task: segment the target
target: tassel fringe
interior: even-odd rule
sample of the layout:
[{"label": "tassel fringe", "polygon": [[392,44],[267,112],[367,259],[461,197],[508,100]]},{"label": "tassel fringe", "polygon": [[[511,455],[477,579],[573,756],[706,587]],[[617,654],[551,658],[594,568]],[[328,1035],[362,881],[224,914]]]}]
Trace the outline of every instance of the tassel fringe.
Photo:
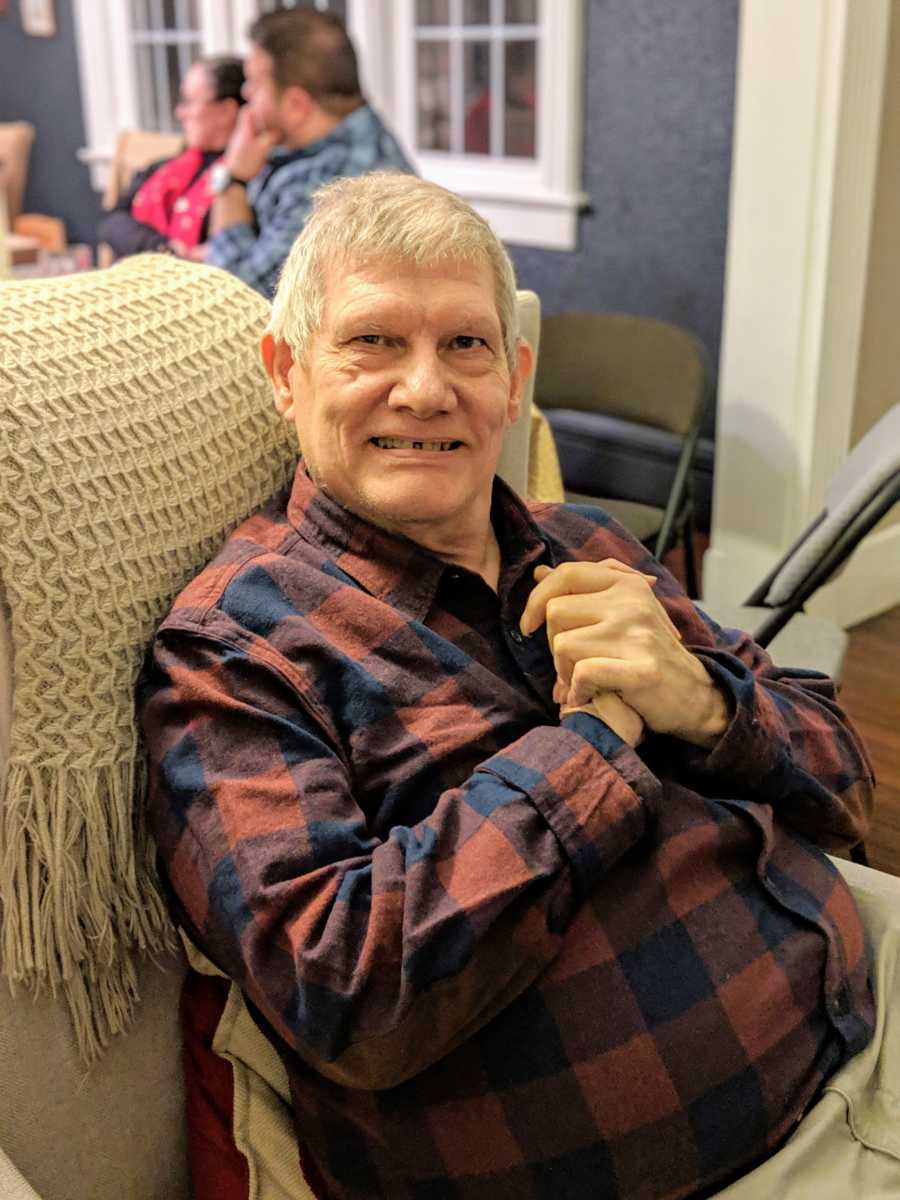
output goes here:
[{"label": "tassel fringe", "polygon": [[135,955],[169,952],[177,944],[156,877],[153,850],[143,816],[144,766],[128,762],[86,770],[10,765],[0,802],[0,963],[12,989],[21,988],[36,996],[46,992],[63,995],[69,1010],[80,1055],[86,1064],[93,1062],[112,1037],[130,1028],[138,998]]}]

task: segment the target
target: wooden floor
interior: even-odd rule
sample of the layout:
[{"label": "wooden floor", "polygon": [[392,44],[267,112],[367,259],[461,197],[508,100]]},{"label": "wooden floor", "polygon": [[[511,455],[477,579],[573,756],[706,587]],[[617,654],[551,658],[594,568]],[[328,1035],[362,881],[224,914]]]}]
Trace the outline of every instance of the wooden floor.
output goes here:
[{"label": "wooden floor", "polygon": [[866,843],[870,865],[900,877],[900,607],[897,607],[850,630],[850,643],[839,700],[861,736],[872,759],[877,782],[875,807],[871,831]]}]

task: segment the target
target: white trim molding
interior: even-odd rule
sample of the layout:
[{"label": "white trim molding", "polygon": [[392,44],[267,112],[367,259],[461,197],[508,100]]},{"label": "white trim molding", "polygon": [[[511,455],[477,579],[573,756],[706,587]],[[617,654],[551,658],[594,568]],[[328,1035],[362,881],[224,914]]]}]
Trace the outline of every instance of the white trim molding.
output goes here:
[{"label": "white trim molding", "polygon": [[[713,603],[740,603],[822,505],[827,482],[848,451],[854,406],[878,158],[890,0],[790,0],[742,0],[730,210],[716,440],[716,464],[711,545],[704,562],[704,595]],[[852,614],[842,601],[842,623],[851,623]]]},{"label": "white trim molding", "polygon": [[78,159],[90,165],[92,184],[100,192],[105,188],[109,168],[119,130],[137,127],[136,98],[130,56],[123,52],[128,43],[125,30],[126,6],[111,0],[74,0],[74,19],[81,94],[87,145],[78,151]]}]

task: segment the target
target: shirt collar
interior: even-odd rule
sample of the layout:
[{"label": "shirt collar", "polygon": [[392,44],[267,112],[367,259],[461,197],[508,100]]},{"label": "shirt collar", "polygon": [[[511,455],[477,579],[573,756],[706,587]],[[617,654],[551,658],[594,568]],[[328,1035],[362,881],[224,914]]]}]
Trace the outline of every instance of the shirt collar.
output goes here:
[{"label": "shirt collar", "polygon": [[[340,506],[310,479],[301,460],[298,465],[287,510],[288,521],[302,539],[323,549],[335,565],[368,593],[392,605],[410,619],[423,620],[431,606],[444,572],[459,570],[409,539],[386,531]],[[494,482],[491,518],[501,551],[500,599],[502,603],[527,567],[545,555],[546,545],[526,506],[499,477]]]}]

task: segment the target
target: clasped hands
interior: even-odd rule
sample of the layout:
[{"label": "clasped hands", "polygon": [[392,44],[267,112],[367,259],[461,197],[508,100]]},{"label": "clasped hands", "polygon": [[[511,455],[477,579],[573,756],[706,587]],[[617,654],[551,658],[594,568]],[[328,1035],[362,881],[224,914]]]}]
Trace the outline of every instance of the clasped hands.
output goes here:
[{"label": "clasped hands", "polygon": [[539,565],[534,572],[536,583],[519,622],[522,633],[528,636],[545,624],[557,674],[554,696],[562,715],[580,710],[600,718],[630,745],[637,746],[647,729],[677,737],[707,749],[713,746],[729,724],[728,704],[699,659],[683,646],[681,636],[652,590],[658,580],[611,558],[598,562],[569,562],[554,568]]}]

